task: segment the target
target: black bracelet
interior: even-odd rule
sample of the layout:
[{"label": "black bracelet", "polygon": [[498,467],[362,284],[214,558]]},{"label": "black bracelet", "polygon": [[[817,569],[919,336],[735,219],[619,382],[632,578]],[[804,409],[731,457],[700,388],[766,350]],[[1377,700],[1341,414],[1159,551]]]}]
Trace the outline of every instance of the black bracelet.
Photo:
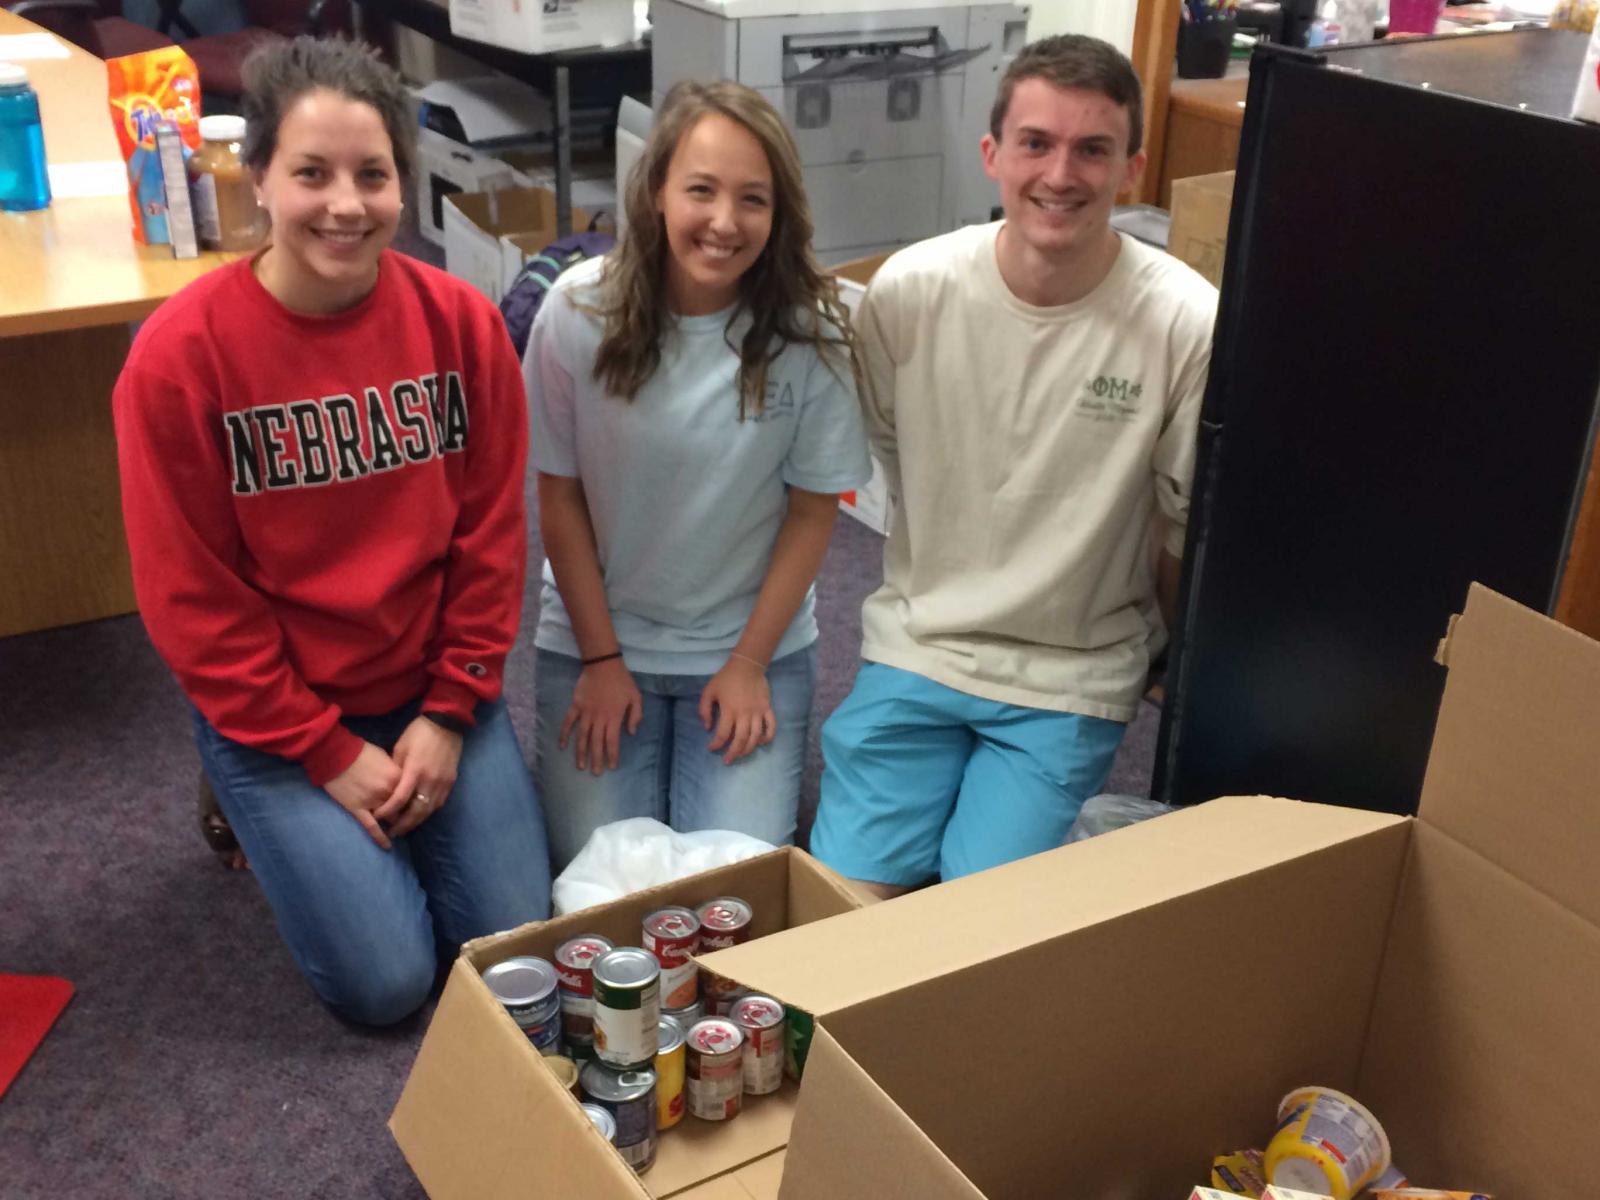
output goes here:
[{"label": "black bracelet", "polygon": [[438,712],[424,711],[420,715],[438,726],[448,731],[464,737],[472,727],[470,723],[461,719]]},{"label": "black bracelet", "polygon": [[613,660],[622,658],[624,653],[620,650],[607,654],[588,658],[580,659],[581,666],[586,667]]}]

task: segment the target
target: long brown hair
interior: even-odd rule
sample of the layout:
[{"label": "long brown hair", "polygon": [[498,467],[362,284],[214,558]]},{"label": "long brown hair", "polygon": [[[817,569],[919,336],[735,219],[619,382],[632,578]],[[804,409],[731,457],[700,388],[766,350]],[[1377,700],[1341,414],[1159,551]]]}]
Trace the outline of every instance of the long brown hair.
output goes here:
[{"label": "long brown hair", "polygon": [[617,248],[604,259],[599,297],[592,311],[605,320],[593,376],[610,392],[632,400],[660,365],[662,339],[674,321],[667,302],[666,272],[669,247],[655,199],[665,183],[670,161],[684,135],[703,117],[716,112],[744,126],[763,147],[773,179],[773,213],[770,236],[759,257],[739,279],[738,300],[727,329],[748,312],[751,322],[739,346],[729,345],[739,356],[739,417],[762,410],[769,367],[787,343],[814,345],[834,374],[841,351],[859,391],[862,379],[856,340],[834,279],[818,265],[811,248],[813,225],[802,182],[798,150],[780,114],[758,93],[739,83],[681,81],[669,91],[643,152],[628,177],[625,199],[626,229]]}]

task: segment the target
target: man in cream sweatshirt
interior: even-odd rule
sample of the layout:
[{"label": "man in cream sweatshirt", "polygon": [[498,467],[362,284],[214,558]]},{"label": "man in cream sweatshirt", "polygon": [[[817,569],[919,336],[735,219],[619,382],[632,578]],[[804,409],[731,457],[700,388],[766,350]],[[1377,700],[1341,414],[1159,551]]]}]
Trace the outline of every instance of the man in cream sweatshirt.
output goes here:
[{"label": "man in cream sweatshirt", "polygon": [[[1101,789],[1165,636],[1176,593],[1216,304],[1216,289],[1179,261],[1116,232],[1108,221],[1118,193],[1136,184],[1144,165],[1140,88],[1128,59],[1098,39],[1062,34],[1025,47],[1002,78],[982,148],[986,171],[999,185],[1006,218],[923,241],[892,256],[872,279],[858,317],[870,385],[863,399],[869,435],[896,501],[882,584],[863,607],[863,662],[851,693],[824,726],[821,803],[811,845],[818,858],[885,898],[932,879],[963,875],[1060,845],[1084,800]],[[1158,555],[1151,554],[1150,533],[1158,510],[1165,535]]]}]

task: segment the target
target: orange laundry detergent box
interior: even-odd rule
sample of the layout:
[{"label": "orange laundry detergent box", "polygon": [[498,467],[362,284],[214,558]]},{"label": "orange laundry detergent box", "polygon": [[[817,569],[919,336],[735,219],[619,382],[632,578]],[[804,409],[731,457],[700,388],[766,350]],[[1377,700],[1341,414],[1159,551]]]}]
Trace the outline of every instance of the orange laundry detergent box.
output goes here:
[{"label": "orange laundry detergent box", "polygon": [[199,147],[200,89],[197,67],[181,47],[173,46],[107,60],[110,113],[128,174],[134,238],[140,244],[170,244],[162,170],[156,146],[155,129],[158,122],[171,121],[177,125],[186,157]]}]

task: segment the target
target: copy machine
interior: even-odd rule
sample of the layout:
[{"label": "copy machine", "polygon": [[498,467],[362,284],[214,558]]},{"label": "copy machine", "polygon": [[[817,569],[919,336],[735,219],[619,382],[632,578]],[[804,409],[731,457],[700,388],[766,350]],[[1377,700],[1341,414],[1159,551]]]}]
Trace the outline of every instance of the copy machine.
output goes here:
[{"label": "copy machine", "polygon": [[784,115],[798,145],[815,226],[815,250],[825,265],[878,253],[971,223],[991,220],[999,191],[983,170],[979,148],[1000,76],[1026,40],[1026,6],[951,0],[653,0],[652,91],[657,111],[669,87],[680,79],[734,79],[760,92]]}]

